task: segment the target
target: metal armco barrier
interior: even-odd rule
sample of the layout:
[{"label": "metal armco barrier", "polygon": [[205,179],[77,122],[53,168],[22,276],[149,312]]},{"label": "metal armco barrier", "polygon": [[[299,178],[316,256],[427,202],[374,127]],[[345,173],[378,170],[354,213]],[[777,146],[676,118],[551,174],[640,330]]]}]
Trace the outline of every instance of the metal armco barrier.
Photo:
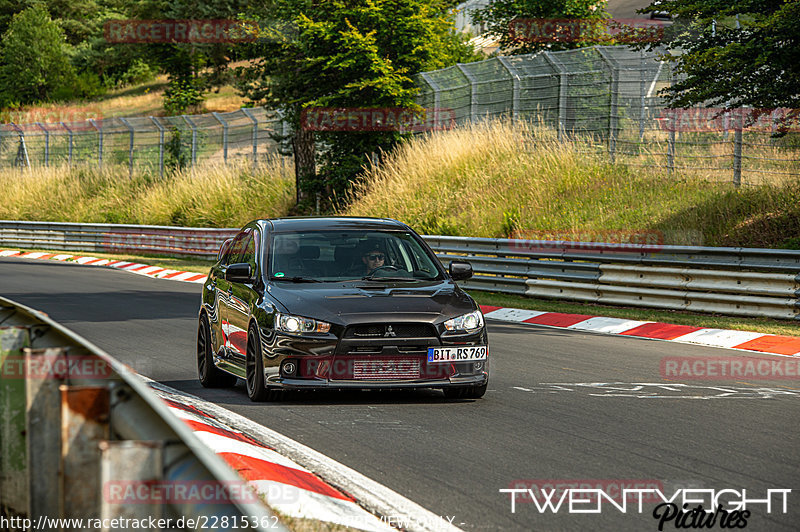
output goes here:
[{"label": "metal armco barrier", "polygon": [[[129,529],[113,519],[166,520],[183,529],[201,529],[200,523],[236,523],[236,528],[245,528],[245,518],[254,530],[274,529],[276,522],[269,509],[262,505],[256,495],[245,496],[244,481],[194,435],[190,429],[126,366],[37,311],[0,297],[0,500],[0,518],[17,520],[17,529],[40,530],[73,530],[98,529],[96,525],[87,526],[88,520],[101,520],[100,530]],[[210,499],[196,496],[177,497],[182,487],[184,492],[216,493]],[[149,523],[143,530],[161,530]],[[67,523],[56,519],[83,520]],[[23,527],[21,519],[31,520]]]},{"label": "metal armco barrier", "polygon": [[427,236],[426,240],[445,264],[457,258],[471,262],[476,275],[461,285],[467,289],[502,292],[532,297],[745,316],[754,316],[800,320],[800,251],[747,248],[723,248],[599,243]]},{"label": "metal armco barrier", "polygon": [[[493,291],[535,297],[647,307],[800,320],[800,251],[752,248],[710,247],[479,238],[440,236],[424,236],[427,242],[445,264],[454,259],[466,259],[472,263],[476,275],[461,285],[472,290]],[[214,258],[223,240],[236,234],[237,229],[206,229],[181,227],[0,221],[0,246],[99,252],[122,252]]]},{"label": "metal armco barrier", "polygon": [[93,252],[153,254],[166,256],[212,258],[216,255],[222,242],[237,233],[238,229],[205,229],[162,226],[36,222],[0,221],[0,243],[5,246]]}]

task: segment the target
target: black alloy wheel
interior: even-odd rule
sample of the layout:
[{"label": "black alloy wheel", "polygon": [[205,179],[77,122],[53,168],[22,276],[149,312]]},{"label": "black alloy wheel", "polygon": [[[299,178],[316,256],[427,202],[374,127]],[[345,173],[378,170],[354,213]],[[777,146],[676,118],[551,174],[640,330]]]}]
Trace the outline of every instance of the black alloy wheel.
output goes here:
[{"label": "black alloy wheel", "polygon": [[251,325],[248,331],[247,338],[246,367],[246,388],[248,396],[253,402],[261,402],[275,400],[279,392],[275,390],[270,390],[265,384],[264,371],[260,338],[257,327]]},{"label": "black alloy wheel", "polygon": [[210,328],[207,317],[204,314],[199,321],[197,339],[197,360],[198,376],[202,386],[209,388],[228,387],[235,385],[237,378],[218,369],[213,362],[213,355],[211,345]]}]

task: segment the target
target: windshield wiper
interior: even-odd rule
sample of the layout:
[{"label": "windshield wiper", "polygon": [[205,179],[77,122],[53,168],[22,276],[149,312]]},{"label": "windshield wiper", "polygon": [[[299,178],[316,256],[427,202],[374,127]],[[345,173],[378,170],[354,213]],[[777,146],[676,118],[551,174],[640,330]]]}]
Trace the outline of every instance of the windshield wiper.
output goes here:
[{"label": "windshield wiper", "polygon": [[362,277],[361,280],[374,281],[412,281],[419,280],[412,277],[403,277],[397,276],[393,277],[383,276],[379,276],[377,277],[373,275],[370,275]]},{"label": "windshield wiper", "polygon": [[277,277],[273,276],[270,280],[277,281],[285,281],[299,283],[318,283],[322,281],[312,278],[298,276],[290,277]]}]

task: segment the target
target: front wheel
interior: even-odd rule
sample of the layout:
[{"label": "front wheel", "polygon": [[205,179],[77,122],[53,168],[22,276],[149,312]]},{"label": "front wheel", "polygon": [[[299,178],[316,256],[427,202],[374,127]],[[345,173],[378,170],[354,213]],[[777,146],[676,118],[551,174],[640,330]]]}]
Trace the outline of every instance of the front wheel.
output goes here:
[{"label": "front wheel", "polygon": [[197,342],[197,360],[198,376],[202,386],[210,388],[221,387],[229,387],[235,385],[237,378],[220,370],[214,365],[210,333],[210,328],[207,317],[204,314],[200,319],[198,327]]},{"label": "front wheel", "polygon": [[265,381],[260,337],[256,326],[251,325],[248,331],[247,338],[246,367],[246,388],[248,396],[252,402],[262,402],[276,399],[278,392],[270,389],[266,387]]}]

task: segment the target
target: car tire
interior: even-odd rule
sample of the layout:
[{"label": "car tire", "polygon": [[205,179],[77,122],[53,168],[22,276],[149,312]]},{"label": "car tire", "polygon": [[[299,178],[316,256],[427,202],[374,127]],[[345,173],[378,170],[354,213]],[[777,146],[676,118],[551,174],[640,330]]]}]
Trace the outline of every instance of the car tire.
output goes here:
[{"label": "car tire", "polygon": [[256,402],[261,402],[273,400],[277,398],[278,391],[268,389],[265,384],[262,354],[260,338],[257,328],[251,325],[248,331],[247,338],[246,367],[246,388],[247,394],[251,401]]},{"label": "car tire", "polygon": [[211,343],[210,328],[207,317],[204,314],[199,321],[197,339],[197,361],[198,375],[201,385],[208,388],[230,387],[236,384],[237,377],[224,372],[216,367],[213,362],[213,357]]}]

